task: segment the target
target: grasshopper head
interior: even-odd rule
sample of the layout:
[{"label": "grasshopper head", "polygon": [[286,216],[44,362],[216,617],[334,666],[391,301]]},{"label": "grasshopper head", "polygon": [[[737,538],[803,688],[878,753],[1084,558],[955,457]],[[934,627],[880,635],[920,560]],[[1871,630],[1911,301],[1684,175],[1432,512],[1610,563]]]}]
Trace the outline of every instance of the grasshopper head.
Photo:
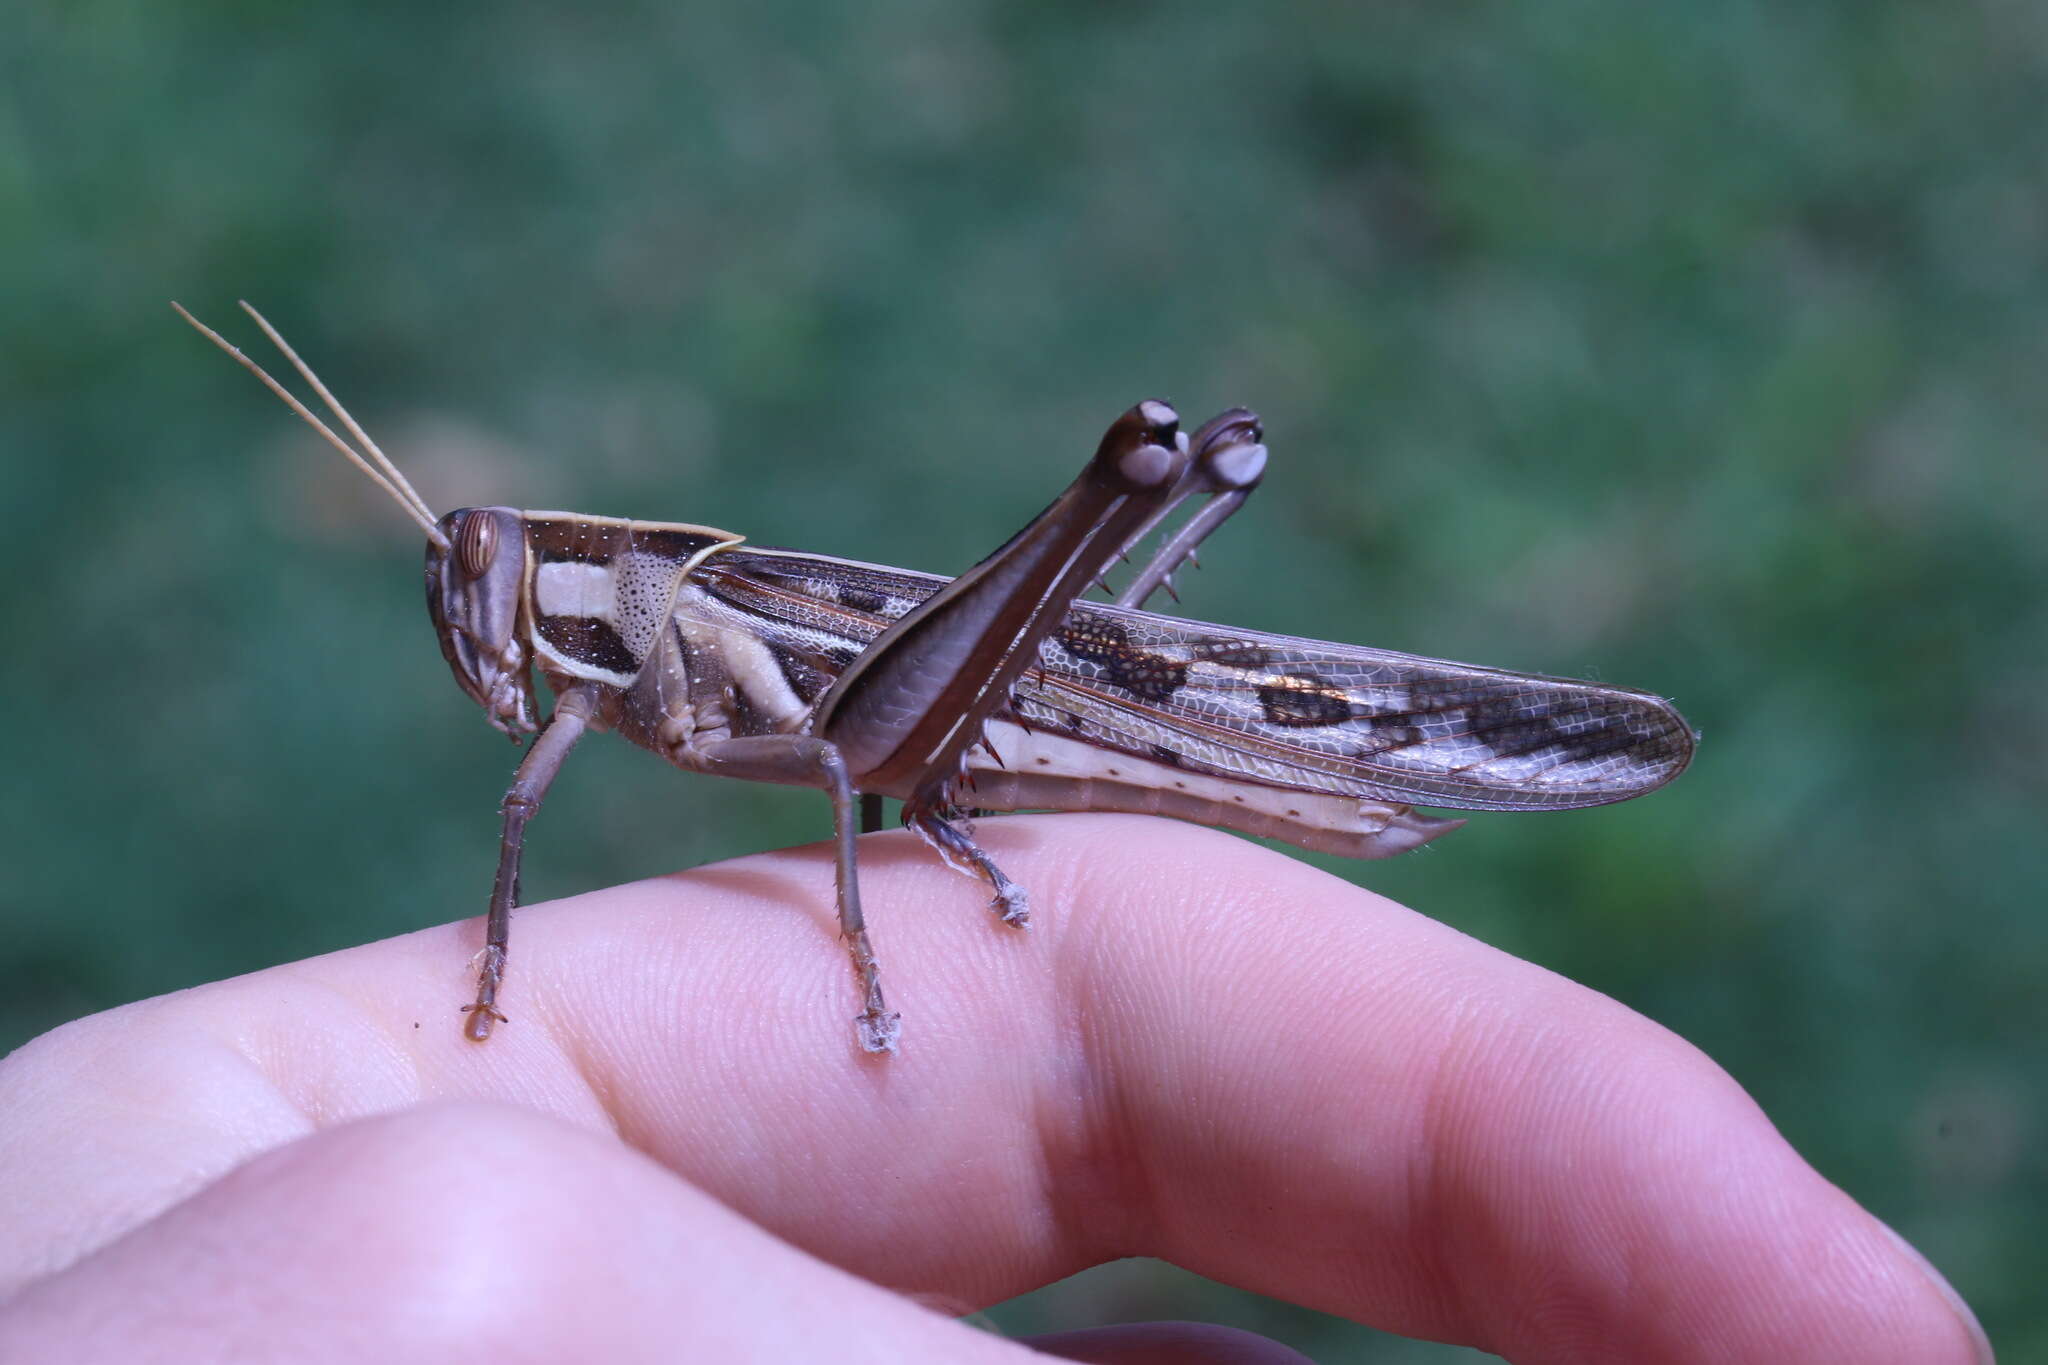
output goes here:
[{"label": "grasshopper head", "polygon": [[527,554],[523,518],[513,508],[459,508],[438,521],[439,538],[428,541],[425,578],[427,600],[442,651],[462,689],[485,710],[492,724],[509,735],[534,730],[534,693],[530,663],[519,630]]},{"label": "grasshopper head", "polygon": [[358,449],[340,436],[254,361],[173,301],[172,307],[190,324],[257,377],[306,422],[395,501],[423,530],[428,542],[425,587],[443,653],[463,690],[485,708],[492,725],[510,735],[535,730],[533,684],[528,658],[518,635],[526,551],[523,518],[509,508],[461,509],[437,519],[409,481],[270,324],[246,302],[240,304],[362,447]]}]

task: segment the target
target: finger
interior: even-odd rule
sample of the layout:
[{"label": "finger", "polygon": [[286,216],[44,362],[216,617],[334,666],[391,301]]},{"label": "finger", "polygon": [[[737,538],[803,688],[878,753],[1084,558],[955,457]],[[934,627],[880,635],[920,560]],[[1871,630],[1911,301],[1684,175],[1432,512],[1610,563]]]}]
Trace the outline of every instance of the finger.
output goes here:
[{"label": "finger", "polygon": [[502,1106],[441,1106],[327,1130],[263,1156],[0,1308],[0,1358],[97,1364],[236,1359],[304,1362],[588,1361],[805,1360],[894,1365],[904,1361],[1023,1362],[1034,1354],[885,1291],[778,1241],[630,1150],[550,1119]]},{"label": "finger", "polygon": [[[1409,1333],[1597,1358],[1590,1343],[1624,1343],[1637,1359],[1970,1359],[1965,1331],[1937,1286],[1876,1224],[1797,1160],[1729,1080],[1690,1049],[1615,1005],[1295,863],[1223,837],[1152,821],[1067,817],[990,823],[988,845],[1036,894],[1040,926],[1026,937],[997,931],[976,911],[974,891],[904,840],[863,842],[864,876],[890,990],[911,1015],[905,1055],[881,1064],[849,1055],[850,993],[829,927],[830,865],[817,851],[755,859],[521,913],[512,1027],[482,1050],[418,1021],[421,1000],[461,994],[451,934],[430,932],[150,1005],[124,1029],[91,1020],[42,1055],[84,1105],[66,1129],[91,1135],[35,1194],[74,1187],[54,1224],[96,1207],[110,1225],[149,1207],[164,1168],[190,1178],[323,1121],[446,1094],[502,1095],[621,1132],[628,1140],[803,1246],[890,1283],[989,1302],[1108,1256],[1152,1251],[1212,1275]],[[131,1175],[125,1208],[98,1187],[109,1164],[89,1157],[106,1097],[146,1093],[195,1049],[215,1063],[199,1088],[235,1114],[232,1126],[202,1121]],[[108,1033],[147,1040],[140,1055],[108,1044]]]}]

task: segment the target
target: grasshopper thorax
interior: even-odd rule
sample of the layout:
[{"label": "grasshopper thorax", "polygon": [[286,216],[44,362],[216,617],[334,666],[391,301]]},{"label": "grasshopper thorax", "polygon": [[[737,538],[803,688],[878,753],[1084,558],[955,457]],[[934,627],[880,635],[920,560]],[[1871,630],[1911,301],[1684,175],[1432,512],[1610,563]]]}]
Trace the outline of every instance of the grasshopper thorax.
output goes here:
[{"label": "grasshopper thorax", "polygon": [[462,689],[485,710],[492,724],[508,734],[535,730],[532,671],[520,625],[528,556],[523,516],[513,508],[458,508],[437,522],[440,538],[428,541],[425,570],[426,597],[441,649]]}]

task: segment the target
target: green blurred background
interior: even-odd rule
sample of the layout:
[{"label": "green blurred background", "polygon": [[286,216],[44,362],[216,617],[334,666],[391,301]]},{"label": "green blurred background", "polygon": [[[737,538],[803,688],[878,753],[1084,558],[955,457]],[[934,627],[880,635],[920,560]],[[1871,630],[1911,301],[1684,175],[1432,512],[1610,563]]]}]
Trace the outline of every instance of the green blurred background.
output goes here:
[{"label": "green blurred background", "polygon": [[[11,6],[0,40],[0,503],[7,511],[1,661],[12,712],[1,816],[0,1045],[122,1001],[410,929],[482,900],[511,753],[452,686],[420,605],[417,532],[166,308],[174,296],[249,344],[236,296],[265,307],[441,508],[484,501],[709,522],[773,543],[957,572],[1040,507],[1123,405],[1156,393],[1193,418],[1238,401],[1266,414],[1274,472],[1185,586],[1190,613],[1226,622],[1626,683],[1674,696],[1705,738],[1693,772],[1656,798],[1597,814],[1482,818],[1439,849],[1391,864],[1326,865],[1619,999],[1688,1037],[1733,1072],[1816,1167],[1922,1247],[1979,1310],[2007,1362],[2048,1361],[2044,856],[2048,353],[2048,9],[2034,0],[1284,4],[820,3],[354,6],[93,1]],[[621,744],[581,753],[536,828],[532,899],[823,835],[815,796],[686,778]],[[1156,1316],[1213,1317],[1271,1331],[1326,1362],[1469,1360],[1139,1264],[1107,1268],[996,1311],[1010,1329]]]}]

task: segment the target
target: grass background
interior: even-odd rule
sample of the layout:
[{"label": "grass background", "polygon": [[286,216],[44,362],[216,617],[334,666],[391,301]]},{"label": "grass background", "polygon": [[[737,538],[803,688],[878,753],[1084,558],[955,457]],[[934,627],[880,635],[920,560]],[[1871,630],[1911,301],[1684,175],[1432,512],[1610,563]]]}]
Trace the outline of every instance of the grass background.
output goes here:
[{"label": "grass background", "polygon": [[[419,604],[417,532],[166,309],[173,296],[249,341],[231,300],[251,297],[285,328],[439,507],[499,501],[733,526],[758,540],[956,572],[1035,512],[1122,406],[1157,393],[1193,418],[1238,401],[1266,414],[1275,469],[1187,586],[1188,611],[1213,620],[1626,683],[1673,695],[1705,738],[1693,772],[1653,800],[1590,815],[1480,818],[1433,855],[1336,869],[1621,1000],[1690,1038],[1733,1072],[1816,1166],[1924,1249],[1980,1311],[2006,1362],[2048,1361],[2044,853],[2048,351],[2048,10],[2027,0],[1623,3],[1025,4],[997,0],[448,6],[29,0],[0,33],[1,665],[13,715],[0,794],[0,1046],[113,1003],[412,928],[484,897],[509,752],[451,686]],[[624,746],[592,745],[548,804],[527,886],[536,899],[824,834],[814,796],[683,778]],[[1327,1362],[1469,1360],[1140,1264],[1107,1268],[996,1310],[1007,1327],[1188,1315],[1261,1326]]]}]

